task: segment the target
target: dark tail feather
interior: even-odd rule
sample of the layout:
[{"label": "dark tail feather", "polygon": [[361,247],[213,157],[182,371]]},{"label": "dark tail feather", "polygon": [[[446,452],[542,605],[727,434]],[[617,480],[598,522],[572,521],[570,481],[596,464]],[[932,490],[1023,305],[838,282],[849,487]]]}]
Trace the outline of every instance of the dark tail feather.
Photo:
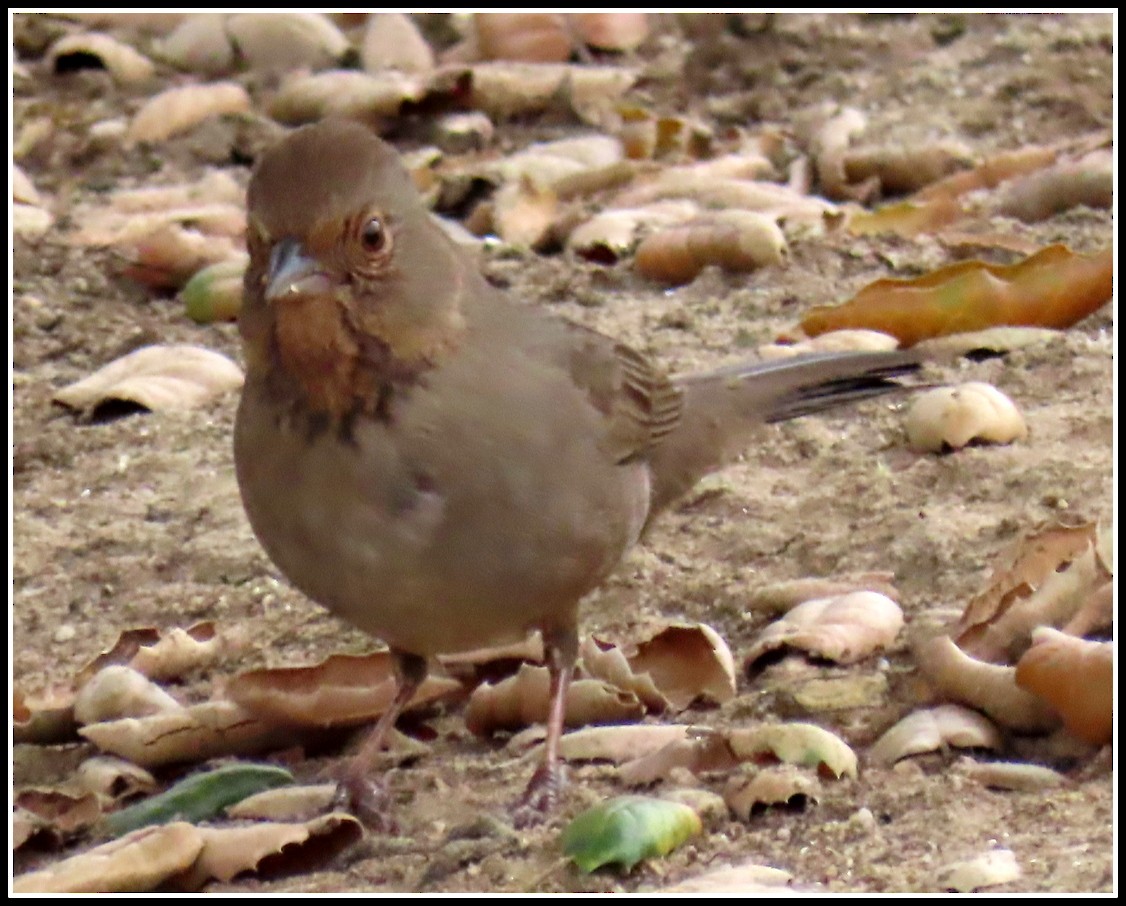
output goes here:
[{"label": "dark tail feather", "polygon": [[749,445],[760,425],[799,417],[905,388],[896,379],[919,368],[919,358],[910,352],[846,352],[803,356],[769,362],[744,363],[709,372],[678,377],[675,382],[684,392],[683,414],[677,427],[652,450],[649,456],[653,488],[651,513],[656,513],[690,489],[702,477],[728,463]]}]

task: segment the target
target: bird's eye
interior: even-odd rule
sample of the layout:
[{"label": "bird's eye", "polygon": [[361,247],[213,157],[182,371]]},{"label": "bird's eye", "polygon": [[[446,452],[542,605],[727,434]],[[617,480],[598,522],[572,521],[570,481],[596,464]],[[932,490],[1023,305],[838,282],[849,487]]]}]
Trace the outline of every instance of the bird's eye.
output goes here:
[{"label": "bird's eye", "polygon": [[377,217],[372,217],[366,221],[360,232],[360,240],[365,250],[371,253],[379,252],[385,247],[387,239],[387,232],[382,220]]}]

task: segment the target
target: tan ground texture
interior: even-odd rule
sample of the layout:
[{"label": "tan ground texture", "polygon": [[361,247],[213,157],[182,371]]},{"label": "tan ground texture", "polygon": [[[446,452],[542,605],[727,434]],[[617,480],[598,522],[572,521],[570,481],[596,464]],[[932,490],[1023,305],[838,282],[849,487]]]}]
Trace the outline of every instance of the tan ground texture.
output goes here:
[{"label": "tan ground texture", "polygon": [[[466,731],[463,704],[452,704],[403,725],[428,744],[427,752],[390,772],[400,835],[372,835],[327,866],[275,880],[241,879],[208,887],[212,892],[359,891],[656,891],[717,868],[751,862],[787,870],[798,888],[836,892],[939,891],[942,866],[1001,847],[1013,850],[1022,876],[994,891],[1101,892],[1116,889],[1112,754],[1013,737],[1007,756],[1056,766],[1069,777],[1064,787],[1034,793],[988,790],[963,776],[956,753],[928,755],[886,769],[863,762],[866,746],[916,703],[910,633],[942,611],[957,613],[982,586],[998,553],[1037,524],[1062,517],[1113,518],[1113,305],[1056,338],[999,358],[934,367],[928,379],[992,381],[1018,403],[1031,429],[1027,441],[936,456],[910,454],[904,440],[904,400],[880,401],[770,429],[754,449],[663,518],[651,536],[583,606],[583,629],[626,643],[657,617],[705,621],[724,635],[736,658],[771,617],[746,606],[753,590],[782,579],[891,571],[909,624],[891,650],[853,666],[775,664],[753,679],[741,674],[737,697],[720,708],[694,707],[674,720],[719,728],[766,720],[809,720],[836,731],[862,755],[859,779],[823,783],[820,800],[800,809],[771,809],[748,820],[712,815],[702,833],[670,855],[622,873],[607,869],[586,876],[560,859],[559,831],[581,808],[627,790],[609,765],[575,765],[562,811],[541,828],[515,832],[506,817],[531,769],[504,750],[505,737],[484,741]],[[311,663],[332,653],[370,651],[375,642],[338,622],[285,583],[249,531],[232,470],[231,432],[237,393],[183,414],[137,414],[85,425],[51,402],[54,392],[124,352],[151,342],[192,342],[241,357],[234,325],[193,325],[178,302],[131,283],[112,254],[68,248],[53,229],[40,239],[15,241],[12,283],[12,673],[19,688],[32,692],[60,684],[131,626],[185,626],[207,618],[245,642],[238,651],[181,693],[206,698],[213,680],[253,666]],[[688,112],[712,125],[769,121],[784,125],[825,100],[865,110],[872,140],[962,139],[981,155],[1075,136],[1112,126],[1112,62],[1117,22],[1109,15],[1015,16],[747,15],[707,38],[668,17],[635,56],[648,73],[637,99],[659,112]],[[790,326],[811,305],[839,301],[878,277],[918,275],[957,259],[934,239],[862,238],[835,234],[793,246],[790,264],[738,276],[710,270],[685,287],[667,292],[635,275],[628,264],[607,267],[559,255],[490,253],[487,275],[526,302],[598,328],[661,357],[675,371],[726,363]],[[212,124],[146,152],[114,152],[86,141],[89,124],[134,111],[145,95],[116,89],[102,72],[49,76],[38,61],[49,25],[16,19],[17,55],[30,74],[15,81],[13,130],[47,117],[54,128],[20,164],[60,214],[115,187],[193,179],[218,163],[245,183],[249,169],[230,162],[235,125]],[[1061,242],[1090,253],[1114,241],[1110,211],[1077,208],[1032,225],[999,219],[995,227],[1039,245]],[[809,711],[794,700],[794,685],[834,677],[876,690],[857,705]],[[500,149],[586,130],[562,118],[499,124]],[[26,751],[16,748],[17,784],[90,750]],[[307,779],[347,751],[347,741],[289,766]],[[34,848],[16,855],[17,873],[59,858]],[[705,775],[694,782],[718,794],[725,777]],[[422,143],[408,128],[396,140],[404,149]]]}]

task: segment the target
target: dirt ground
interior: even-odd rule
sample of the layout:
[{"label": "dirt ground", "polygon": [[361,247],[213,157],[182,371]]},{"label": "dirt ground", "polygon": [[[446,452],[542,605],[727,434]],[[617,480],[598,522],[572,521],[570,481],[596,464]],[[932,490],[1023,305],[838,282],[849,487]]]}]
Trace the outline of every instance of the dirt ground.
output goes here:
[{"label": "dirt ground", "polygon": [[[736,699],[719,708],[692,708],[675,719],[709,727],[803,718],[833,729],[860,752],[913,705],[911,630],[959,609],[982,587],[994,556],[1037,524],[1062,516],[1113,517],[1114,317],[1110,305],[1056,339],[996,358],[934,367],[930,380],[989,380],[1015,399],[1031,429],[1027,441],[939,456],[911,455],[904,442],[903,400],[880,401],[770,429],[744,460],[709,480],[664,520],[583,608],[583,629],[624,643],[656,616],[706,621],[739,653],[771,617],[747,609],[752,590],[778,580],[875,570],[892,572],[909,625],[886,655],[848,668],[783,662],[740,682]],[[139,414],[84,425],[50,400],[55,391],[127,351],[150,342],[189,342],[241,357],[234,324],[195,325],[174,299],[159,297],[126,278],[113,254],[73,250],[52,230],[38,240],[16,239],[12,283],[12,674],[17,686],[33,692],[65,681],[127,628],[184,626],[209,618],[245,642],[191,693],[205,698],[210,679],[262,664],[312,663],[332,653],[370,651],[372,640],[338,622],[286,584],[251,534],[236,492],[230,443],[237,393],[183,414]],[[474,738],[456,703],[406,724],[430,749],[389,773],[401,830],[398,836],[372,835],[328,867],[276,880],[235,880],[211,891],[635,891],[659,889],[725,865],[753,862],[788,870],[799,888],[839,892],[937,891],[940,867],[1002,846],[1014,851],[1022,876],[994,891],[1089,892],[1117,889],[1114,776],[1109,753],[1061,749],[1043,741],[1011,738],[1008,757],[1054,765],[1070,778],[1064,787],[1032,793],[988,790],[963,777],[956,753],[926,756],[887,769],[863,764],[858,779],[823,784],[821,800],[801,810],[772,809],[751,818],[712,817],[701,834],[669,856],[623,873],[583,874],[560,859],[558,830],[587,804],[626,791],[607,764],[573,765],[563,811],[542,828],[514,832],[505,816],[531,770],[496,740]],[[1018,16],[748,15],[717,36],[694,36],[667,20],[635,55],[647,74],[636,96],[657,112],[688,112],[713,125],[769,121],[784,125],[827,99],[864,110],[874,139],[960,138],[981,155],[1079,135],[1112,125],[1112,61],[1117,23],[1108,15]],[[839,301],[880,276],[915,276],[956,259],[934,239],[858,238],[834,234],[793,246],[790,264],[739,276],[711,270],[676,291],[655,287],[623,264],[607,267],[562,256],[492,252],[484,264],[489,277],[523,300],[602,330],[661,357],[673,372],[727,362],[777,334],[813,304]],[[134,111],[144,97],[114,88],[103,73],[46,76],[25,56],[32,77],[15,81],[14,131],[34,117],[53,116],[56,135],[20,164],[61,213],[109,188],[189,180],[220,161],[244,184],[250,169],[230,163],[224,129],[210,127],[166,143],[166,155],[110,152],[82,140],[91,123]],[[1078,208],[1033,225],[999,219],[995,227],[1039,246],[1059,242],[1089,253],[1114,241],[1111,212]],[[803,710],[791,691],[809,677],[879,678],[883,691],[858,706]],[[510,149],[586,127],[535,120],[500,124],[496,143]],[[343,752],[338,747],[294,768],[307,778]],[[20,853],[17,872],[58,856]],[[721,793],[724,778],[703,776],[700,785]]]}]

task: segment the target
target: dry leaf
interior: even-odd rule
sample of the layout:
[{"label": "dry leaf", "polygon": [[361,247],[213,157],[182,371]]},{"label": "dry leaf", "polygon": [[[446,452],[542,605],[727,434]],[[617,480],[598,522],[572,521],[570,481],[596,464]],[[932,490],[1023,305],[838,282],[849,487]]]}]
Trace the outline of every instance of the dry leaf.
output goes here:
[{"label": "dry leaf", "polygon": [[897,349],[899,344],[895,337],[877,331],[857,329],[832,331],[808,340],[801,340],[793,343],[764,345],[757,348],[757,352],[764,361],[825,352],[862,351],[887,351]]},{"label": "dry leaf", "polygon": [[184,821],[155,827],[144,828],[54,864],[47,869],[18,876],[12,882],[12,890],[17,894],[40,893],[102,893],[141,892],[154,889],[171,875],[186,869],[194,862],[203,846],[202,832]]},{"label": "dry leaf", "polygon": [[670,743],[684,740],[691,729],[684,725],[630,725],[589,727],[564,734],[560,740],[560,756],[566,760],[579,761],[589,760],[594,761],[605,760],[618,764],[635,759],[663,748]]},{"label": "dry leaf", "polygon": [[207,75],[218,75],[231,72],[236,67],[236,50],[226,30],[226,15],[217,13],[199,13],[185,16],[170,33],[155,45],[158,56],[178,68]]},{"label": "dry leaf", "polygon": [[178,344],[143,347],[105,366],[89,376],[57,392],[54,399],[63,405],[89,415],[105,402],[112,400],[131,402],[153,411],[173,410],[198,406],[221,394],[240,387],[243,380],[242,372],[235,363],[222,354],[196,346]]},{"label": "dry leaf", "polygon": [[473,20],[477,48],[482,59],[514,61],[533,63],[562,63],[570,58],[574,41],[564,16],[557,14],[522,13],[478,13]]},{"label": "dry leaf", "polygon": [[256,793],[228,807],[225,811],[230,818],[282,821],[301,820],[325,811],[332,807],[338,793],[338,783],[328,783],[308,786],[284,786]]},{"label": "dry leaf", "polygon": [[167,680],[181,677],[189,672],[211,664],[225,652],[227,642],[218,632],[213,621],[203,621],[190,626],[187,630],[176,628],[170,629],[151,645],[142,645],[129,661],[129,665],[152,680]]},{"label": "dry leaf", "polygon": [[854,137],[864,131],[867,125],[867,116],[856,108],[845,107],[825,119],[816,130],[809,146],[815,162],[819,182],[824,194],[831,198],[865,200],[875,193],[879,181],[871,177],[858,187],[852,185],[846,172],[845,163],[848,147]]},{"label": "dry leaf", "polygon": [[999,557],[985,589],[969,602],[958,623],[955,638],[959,647],[976,657],[998,663],[1012,663],[1026,648],[1033,628],[1043,625],[1059,627],[1071,620],[1096,589],[1111,578],[1096,553],[1096,523],[1085,522],[1077,525],[1051,524],[1042,526],[1020,539]]},{"label": "dry leaf", "polygon": [[649,31],[648,15],[643,12],[615,12],[613,13],[579,13],[568,16],[574,28],[585,43],[593,47],[604,50],[623,51],[633,50],[644,41]]},{"label": "dry leaf", "polygon": [[300,125],[335,115],[354,119],[377,126],[385,119],[397,116],[404,102],[418,100],[424,93],[425,85],[418,75],[391,70],[372,73],[349,70],[332,70],[311,74],[298,72],[286,79],[268,106],[270,117],[288,125]]},{"label": "dry leaf", "polygon": [[869,750],[868,758],[876,764],[890,764],[913,755],[941,750],[947,747],[1001,749],[1003,744],[1001,734],[989,720],[978,712],[956,705],[942,705],[937,707],[913,712],[888,729]]},{"label": "dry leaf", "polygon": [[737,776],[730,779],[724,786],[724,799],[731,811],[742,821],[749,821],[752,815],[769,806],[786,806],[817,799],[820,794],[820,785],[817,778],[792,765],[776,765],[756,771],[751,777]]},{"label": "dry leaf", "polygon": [[694,202],[683,200],[667,200],[630,208],[618,208],[602,211],[572,230],[567,239],[567,247],[585,258],[607,264],[613,263],[626,255],[634,249],[643,231],[669,226],[691,220],[699,214],[699,208]]},{"label": "dry leaf", "polygon": [[952,863],[940,869],[936,885],[944,889],[965,893],[1018,880],[1022,875],[1014,853],[1007,849],[994,849],[974,859]]},{"label": "dry leaf", "polygon": [[681,710],[701,698],[720,705],[735,696],[736,683],[733,657],[725,641],[715,630],[703,623],[679,623],[663,628],[648,639],[637,644],[635,653],[629,656],[630,665],[636,673],[647,673],[674,709]]},{"label": "dry leaf", "polygon": [[784,870],[749,862],[739,865],[710,870],[703,874],[688,878],[670,886],[657,889],[654,893],[682,894],[680,893],[711,895],[728,893],[745,895],[758,893],[773,894],[786,891],[793,879],[793,875]]},{"label": "dry leaf", "polygon": [[85,791],[76,794],[58,789],[22,788],[14,793],[13,801],[14,806],[33,816],[34,833],[38,836],[45,835],[52,839],[57,845],[91,829],[102,817],[102,809],[99,797],[93,792]]},{"label": "dry leaf", "polygon": [[881,279],[865,287],[850,300],[836,307],[820,306],[809,310],[800,325],[809,336],[844,328],[870,328],[893,334],[905,347],[931,337],[1001,325],[1020,325],[1067,328],[1098,310],[1111,299],[1113,288],[1113,248],[1091,255],[1076,254],[1063,245],[1052,245],[1013,265],[994,265],[975,260],[952,264],[915,279]]},{"label": "dry leaf", "polygon": [[190,869],[170,880],[171,885],[186,890],[197,890],[212,879],[225,882],[246,871],[261,872],[267,875],[280,874],[296,874],[325,865],[337,855],[360,840],[364,836],[363,825],[351,815],[337,812],[313,818],[303,823],[259,823],[246,826],[221,828],[209,827],[200,828],[203,847]]},{"label": "dry leaf", "polygon": [[845,664],[855,663],[892,644],[903,625],[902,611],[894,601],[884,595],[869,591],[857,591],[834,597],[806,601],[787,613],[782,619],[766,627],[752,644],[744,665],[750,669],[763,655],[782,647],[798,648],[814,656]]},{"label": "dry leaf", "polygon": [[670,703],[648,673],[636,672],[622,649],[616,646],[601,642],[592,636],[580,642],[581,669],[583,673],[637,697],[649,711],[660,712],[668,708]]},{"label": "dry leaf", "polygon": [[293,744],[296,738],[293,731],[264,721],[230,701],[213,701],[191,706],[176,714],[164,714],[141,718],[130,718],[85,726],[79,732],[102,751],[111,753],[149,768],[180,762],[195,761],[226,755],[252,754]]},{"label": "dry leaf", "polygon": [[986,208],[987,213],[1012,217],[1028,222],[1038,222],[1080,205],[1095,208],[1108,209],[1112,206],[1114,182],[1114,158],[1111,150],[1098,150],[1078,160],[1061,161],[1046,169],[1006,183],[989,202]]},{"label": "dry leaf", "polygon": [[967,778],[989,788],[1027,792],[1035,792],[1057,788],[1069,784],[1068,778],[1058,772],[1042,765],[1006,762],[979,762],[963,758],[956,766]]},{"label": "dry leaf", "polygon": [[907,413],[905,426],[910,446],[916,451],[937,453],[960,449],[973,442],[1005,444],[1027,437],[1028,431],[1022,415],[1010,399],[994,386],[983,382],[971,382],[952,387],[939,387],[917,395]]},{"label": "dry leaf", "polygon": [[1107,745],[1113,738],[1114,684],[1114,647],[1112,642],[1096,642],[1076,638],[1048,627],[1042,627],[1032,631],[1032,645],[1019,661],[1016,668],[1016,683],[1020,688],[1031,692],[1047,703],[1062,717],[1065,728],[1076,737],[1095,745]]},{"label": "dry leaf", "polygon": [[[304,727],[353,726],[375,720],[391,706],[397,688],[392,655],[386,650],[360,656],[335,655],[314,666],[254,670],[242,673],[231,680],[225,691],[235,702],[260,718],[289,726]],[[461,691],[461,684],[454,679],[429,675],[410,702],[409,709]]]},{"label": "dry leaf", "polygon": [[635,252],[635,269],[645,277],[676,285],[691,282],[706,266],[715,265],[729,271],[738,272],[785,263],[789,254],[786,238],[773,216],[753,211],[733,209],[705,214],[685,224],[666,228],[652,234],[642,241]]},{"label": "dry leaf", "polygon": [[127,760],[111,756],[94,756],[83,760],[76,773],[75,779],[80,786],[98,796],[103,803],[113,803],[139,793],[151,793],[157,789],[156,779],[147,770]]},{"label": "dry leaf", "polygon": [[161,714],[182,714],[185,710],[183,705],[141,673],[129,667],[118,665],[110,665],[97,672],[79,690],[76,696],[74,708],[75,719],[82,725],[115,720],[128,717],[142,717]]},{"label": "dry leaf", "polygon": [[882,194],[901,194],[915,191],[967,167],[973,160],[973,151],[962,142],[948,139],[916,145],[893,145],[848,149],[843,156],[843,167],[846,180],[849,184],[863,183],[875,178]]},{"label": "dry leaf", "polygon": [[782,762],[815,768],[820,772],[836,778],[846,776],[857,777],[857,758],[852,749],[833,733],[813,724],[798,722],[790,722],[735,729],[727,733],[727,744],[739,762],[751,760],[761,763],[769,763],[770,758],[763,762],[765,755]]},{"label": "dry leaf", "polygon": [[409,15],[390,12],[382,12],[369,15],[360,46],[360,57],[363,69],[370,72],[386,69],[393,69],[405,72],[428,73],[435,68],[435,57],[433,51]]},{"label": "dry leaf", "polygon": [[1046,732],[1058,726],[1059,720],[1049,707],[1035,696],[1016,685],[1016,667],[991,664],[975,659],[961,650],[950,637],[938,636],[916,647],[916,660],[921,671],[944,697],[980,709],[1001,725],[1020,732]]},{"label": "dry leaf", "polygon": [[186,85],[167,89],[149,99],[135,114],[127,133],[127,140],[131,142],[159,142],[190,129],[207,119],[218,116],[249,111],[251,103],[249,95],[240,84],[232,82],[214,82],[201,85]]},{"label": "dry leaf", "polygon": [[225,25],[226,33],[236,49],[238,60],[252,70],[262,72],[283,72],[300,68],[323,69],[338,63],[350,49],[350,43],[328,17],[318,13],[266,12],[229,15]]},{"label": "dry leaf", "polygon": [[774,218],[790,221],[820,222],[837,212],[837,207],[821,199],[799,193],[785,186],[770,182],[719,176],[696,165],[684,167],[669,167],[650,177],[638,180],[615,196],[610,204],[615,207],[633,207],[671,199],[687,199],[707,208],[756,211]]},{"label": "dry leaf", "polygon": [[65,35],[50,46],[45,58],[47,64],[54,73],[67,72],[70,66],[68,59],[97,59],[119,85],[134,85],[147,81],[155,74],[155,66],[148,58],[130,46],[109,35],[95,32]]},{"label": "dry leaf", "polygon": [[[485,683],[475,689],[470,697],[466,712],[466,723],[470,731],[478,735],[487,735],[498,729],[515,729],[546,720],[549,706],[549,676],[546,668],[522,665],[517,674],[494,685]],[[642,717],[645,709],[637,697],[598,680],[582,679],[572,682],[568,689],[565,707],[565,725],[570,726],[583,726],[594,723],[608,723]]]},{"label": "dry leaf", "polygon": [[492,229],[502,239],[519,248],[537,248],[551,238],[553,225],[558,214],[558,200],[551,188],[544,188],[532,180],[526,178],[502,186],[494,196],[492,206]]},{"label": "dry leaf", "polygon": [[20,690],[13,689],[12,712],[12,739],[14,743],[29,743],[47,745],[70,741],[76,738],[77,726],[74,716],[74,693],[71,688],[51,690],[28,698]]},{"label": "dry leaf", "polygon": [[871,572],[845,575],[834,578],[809,577],[782,581],[759,587],[752,591],[747,607],[748,612],[768,611],[775,614],[784,613],[809,600],[837,596],[856,591],[873,591],[894,599],[900,595],[892,583],[894,572]]},{"label": "dry leaf", "polygon": [[37,207],[42,207],[45,201],[35,187],[32,181],[26,174],[19,165],[13,162],[10,166],[12,200],[17,203],[22,203]]},{"label": "dry leaf", "polygon": [[1063,334],[1058,330],[1037,327],[1002,326],[953,334],[921,341],[914,346],[923,360],[934,360],[959,358],[978,351],[1006,352],[1017,349],[1046,345],[1059,339]]}]

